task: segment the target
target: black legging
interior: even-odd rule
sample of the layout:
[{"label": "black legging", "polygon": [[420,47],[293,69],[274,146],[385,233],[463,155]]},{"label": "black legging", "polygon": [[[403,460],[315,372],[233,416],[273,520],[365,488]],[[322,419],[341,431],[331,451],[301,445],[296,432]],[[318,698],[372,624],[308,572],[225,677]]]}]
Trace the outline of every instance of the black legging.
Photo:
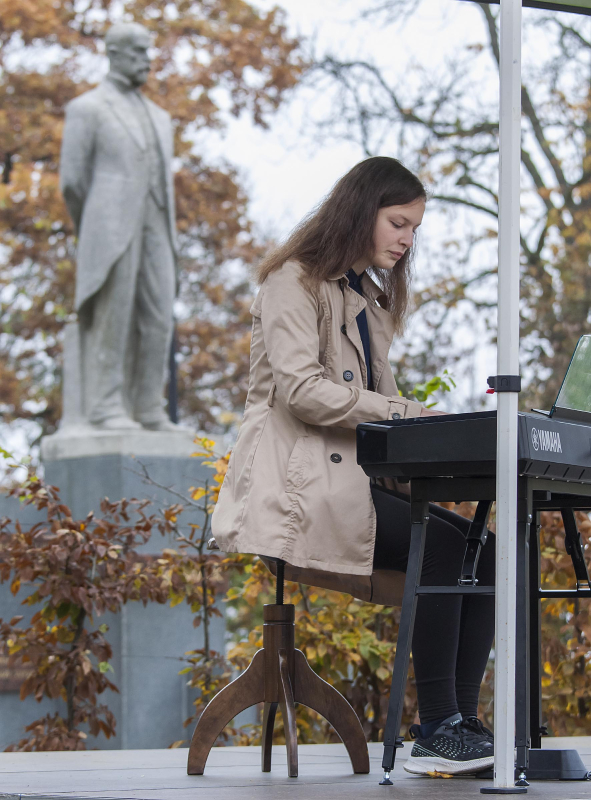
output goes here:
[{"label": "black legging", "polygon": [[[420,719],[422,723],[443,719],[459,711],[463,716],[476,715],[480,687],[494,637],[494,596],[423,595],[418,598],[412,647]],[[421,583],[425,585],[457,585],[465,551],[465,539],[471,521],[436,505],[430,503]],[[377,528],[374,564],[376,568],[406,571],[411,534],[409,497],[372,485],[372,493],[377,516]],[[495,563],[495,536],[491,534],[482,550],[477,571],[480,585],[494,585]]]}]

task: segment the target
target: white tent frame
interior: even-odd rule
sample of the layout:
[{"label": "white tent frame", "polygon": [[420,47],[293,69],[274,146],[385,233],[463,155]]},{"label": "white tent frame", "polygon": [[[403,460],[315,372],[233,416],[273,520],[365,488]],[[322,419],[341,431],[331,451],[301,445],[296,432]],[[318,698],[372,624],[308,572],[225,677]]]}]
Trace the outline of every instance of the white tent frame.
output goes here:
[{"label": "white tent frame", "polygon": [[[495,619],[496,633],[494,696],[495,758],[493,787],[480,790],[484,793],[520,793],[528,790],[514,785],[516,609],[517,513],[517,427],[518,393],[511,391],[497,394],[497,471],[496,488],[497,538]],[[521,55],[522,9],[521,0],[500,0],[500,71],[499,186],[497,375],[519,375],[519,360],[520,204],[521,124]],[[591,0],[524,0],[525,4],[550,10],[591,15]]]},{"label": "white tent frame", "polygon": [[[493,792],[497,789],[524,792],[525,788],[515,787],[514,769],[515,701],[517,510],[517,429],[518,393],[513,391],[497,393],[497,442],[496,517],[497,529],[495,623],[496,628],[494,698],[495,755]],[[499,184],[497,375],[519,375],[520,211],[521,115],[521,0],[500,0],[500,115],[499,144],[500,163]]]}]

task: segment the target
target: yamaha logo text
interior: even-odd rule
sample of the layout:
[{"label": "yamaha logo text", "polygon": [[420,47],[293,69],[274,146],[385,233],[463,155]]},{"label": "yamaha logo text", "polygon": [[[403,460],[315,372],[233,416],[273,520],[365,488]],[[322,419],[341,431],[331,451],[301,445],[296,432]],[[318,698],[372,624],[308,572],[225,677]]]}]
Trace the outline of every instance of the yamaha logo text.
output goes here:
[{"label": "yamaha logo text", "polygon": [[532,443],[534,450],[538,451],[538,450],[558,453],[562,453],[562,449],[560,435],[558,432],[544,430],[532,428],[531,433]]}]

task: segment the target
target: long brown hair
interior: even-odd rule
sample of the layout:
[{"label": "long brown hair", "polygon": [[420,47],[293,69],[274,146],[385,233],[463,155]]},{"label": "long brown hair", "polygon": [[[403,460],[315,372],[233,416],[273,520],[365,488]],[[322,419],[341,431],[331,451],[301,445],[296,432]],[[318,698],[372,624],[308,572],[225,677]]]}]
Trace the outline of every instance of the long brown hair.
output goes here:
[{"label": "long brown hair", "polygon": [[[268,254],[257,267],[256,274],[257,283],[262,283],[269,274],[279,268],[288,260],[299,261],[312,284],[341,276],[357,262],[373,252],[373,235],[379,209],[395,205],[405,205],[427,196],[425,188],[419,179],[396,159],[388,157],[373,157],[360,162],[338,181],[324,201],[294,229],[286,242]],[[404,255],[392,270],[384,270],[372,266],[370,270],[387,296],[387,308],[396,323],[396,333],[402,332],[409,304],[412,258],[412,247]]]}]

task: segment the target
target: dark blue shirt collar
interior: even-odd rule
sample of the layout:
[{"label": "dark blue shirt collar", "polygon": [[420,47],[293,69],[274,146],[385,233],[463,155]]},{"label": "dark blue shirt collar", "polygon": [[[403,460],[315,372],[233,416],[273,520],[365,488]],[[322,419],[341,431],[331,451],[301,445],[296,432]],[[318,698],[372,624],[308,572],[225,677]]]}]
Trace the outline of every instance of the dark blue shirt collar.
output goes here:
[{"label": "dark blue shirt collar", "polygon": [[359,276],[353,268],[352,268],[347,271],[346,276],[348,278],[349,284],[351,287],[357,290],[361,287],[361,281],[363,276],[366,272],[362,272]]}]

